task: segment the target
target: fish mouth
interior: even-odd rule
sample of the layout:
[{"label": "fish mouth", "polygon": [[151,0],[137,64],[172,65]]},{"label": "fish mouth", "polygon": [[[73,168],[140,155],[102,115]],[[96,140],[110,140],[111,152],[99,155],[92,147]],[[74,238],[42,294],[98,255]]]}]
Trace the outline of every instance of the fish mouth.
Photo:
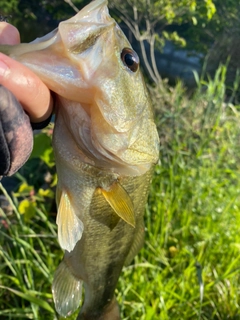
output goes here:
[{"label": "fish mouth", "polygon": [[60,23],[58,29],[61,40],[63,44],[62,51],[58,53],[65,56],[72,63],[70,63],[79,75],[75,82],[79,89],[73,97],[64,96],[64,97],[78,102],[79,96],[83,96],[81,93],[82,87],[88,87],[97,69],[102,62],[101,53],[101,46],[104,42],[105,36],[109,30],[114,29],[116,23],[109,14],[106,0],[97,0],[92,2],[81,10],[77,15],[67,20]]},{"label": "fish mouth", "polygon": [[82,14],[83,15],[79,16],[83,18],[86,17],[86,15],[91,14],[94,10],[98,10],[102,7],[103,7],[107,6],[108,2],[107,0],[94,0],[96,1],[92,1],[80,11]]},{"label": "fish mouth", "polygon": [[[96,41],[101,35],[115,24],[115,21],[111,18],[109,14],[107,5],[108,1],[104,0],[95,0],[81,10],[79,11],[77,15],[67,20],[60,22],[58,29],[66,50],[71,54],[75,55],[79,61],[79,55],[83,53],[86,49],[92,47]],[[71,59],[75,57],[71,57]]]}]

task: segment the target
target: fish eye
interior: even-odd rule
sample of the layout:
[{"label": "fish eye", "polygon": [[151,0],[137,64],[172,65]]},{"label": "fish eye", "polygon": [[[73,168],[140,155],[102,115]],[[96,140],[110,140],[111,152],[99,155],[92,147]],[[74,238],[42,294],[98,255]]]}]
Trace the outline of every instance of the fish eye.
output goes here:
[{"label": "fish eye", "polygon": [[136,52],[133,50],[129,48],[124,48],[121,53],[121,58],[125,66],[127,66],[132,72],[136,72],[138,70],[139,64],[139,58]]}]

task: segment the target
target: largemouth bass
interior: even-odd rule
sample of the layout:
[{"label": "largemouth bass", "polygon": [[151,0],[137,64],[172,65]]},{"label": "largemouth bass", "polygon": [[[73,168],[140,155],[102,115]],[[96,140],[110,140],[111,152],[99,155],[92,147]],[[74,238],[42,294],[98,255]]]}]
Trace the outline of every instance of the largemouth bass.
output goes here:
[{"label": "largemouth bass", "polygon": [[90,3],[72,18],[60,23],[58,28],[49,34],[30,43],[13,46],[0,46],[0,50],[32,69],[56,95],[56,118],[53,139],[53,146],[55,154],[58,177],[57,196],[58,213],[57,214],[58,238],[61,248],[66,251],[64,257],[55,274],[52,290],[56,309],[59,314],[65,317],[74,312],[80,305],[83,284],[85,292],[84,300],[78,319],[111,320],[120,319],[119,308],[114,296],[115,288],[123,266],[131,261],[143,244],[144,232],[143,217],[154,165],[158,159],[159,140],[152,112],[151,103],[139,67],[139,59],[118,25],[109,15],[106,0],[97,0]]}]

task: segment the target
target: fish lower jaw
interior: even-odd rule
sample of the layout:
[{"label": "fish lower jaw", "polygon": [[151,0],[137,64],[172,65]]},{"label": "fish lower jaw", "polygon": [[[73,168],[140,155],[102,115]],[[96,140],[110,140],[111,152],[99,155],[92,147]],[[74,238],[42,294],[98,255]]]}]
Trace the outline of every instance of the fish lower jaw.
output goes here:
[{"label": "fish lower jaw", "polygon": [[77,320],[121,320],[118,303],[117,302],[115,298],[115,296],[112,301],[106,306],[102,312],[98,312],[94,311],[94,307],[89,308],[89,310],[84,310],[84,305],[82,310],[80,313],[77,318]]}]

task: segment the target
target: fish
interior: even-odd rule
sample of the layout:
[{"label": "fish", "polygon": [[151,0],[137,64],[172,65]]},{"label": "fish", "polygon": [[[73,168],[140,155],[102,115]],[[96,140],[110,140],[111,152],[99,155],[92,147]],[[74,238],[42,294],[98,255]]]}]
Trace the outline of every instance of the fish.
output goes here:
[{"label": "fish", "polygon": [[[53,143],[58,181],[56,193],[57,211],[58,241],[64,252],[64,256],[54,275],[52,290],[56,311],[63,317],[69,316],[81,306],[77,319],[112,320],[120,320],[120,309],[115,296],[115,289],[123,267],[131,262],[144,243],[144,214],[155,164],[159,157],[159,139],[150,98],[140,68],[139,58],[119,26],[109,13],[106,0],[94,0],[83,8],[73,17],[60,23],[57,29],[43,37],[37,39],[30,43],[13,46],[0,46],[0,50],[28,67],[35,72],[55,95],[55,112],[56,116],[53,137]],[[81,301],[84,289],[84,302]]]}]

